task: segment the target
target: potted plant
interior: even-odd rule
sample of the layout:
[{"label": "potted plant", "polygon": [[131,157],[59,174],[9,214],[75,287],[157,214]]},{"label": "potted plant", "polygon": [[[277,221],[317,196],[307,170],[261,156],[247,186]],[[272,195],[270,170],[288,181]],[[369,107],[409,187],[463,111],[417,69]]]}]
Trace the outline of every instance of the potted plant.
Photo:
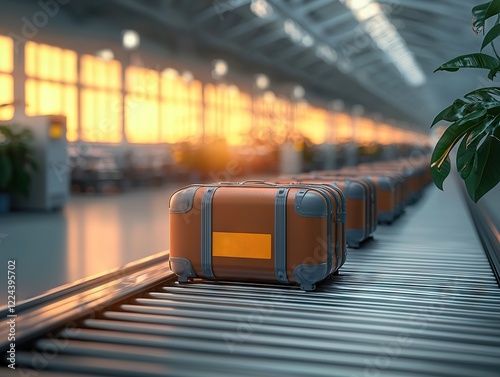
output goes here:
[{"label": "potted plant", "polygon": [[[444,181],[451,171],[451,165],[449,155],[454,146],[460,142],[456,156],[457,169],[466,186],[469,196],[475,202],[496,186],[500,180],[500,87],[491,86],[475,90],[465,95],[463,99],[458,99],[436,116],[431,127],[441,121],[451,122],[436,145],[431,160],[431,172],[435,185],[442,190]],[[445,63],[436,70],[453,72],[466,68],[486,69],[488,73],[488,78],[493,81],[500,70],[500,58],[495,47],[495,40],[500,34],[500,0],[493,0],[477,6],[472,9],[473,21],[473,29],[476,34],[484,34],[480,52],[460,56]],[[486,33],[486,22],[495,17],[496,19],[493,26]],[[493,55],[484,53],[485,48],[490,48]]]},{"label": "potted plant", "polygon": [[29,193],[31,182],[30,170],[36,170],[36,163],[33,158],[33,152],[29,143],[33,136],[31,131],[12,125],[0,125],[0,210],[8,211],[9,205],[9,195],[19,195],[27,197]]},{"label": "potted plant", "polygon": [[10,199],[8,191],[9,184],[12,176],[12,165],[7,153],[7,147],[2,134],[0,134],[0,214],[8,212],[10,205]]}]

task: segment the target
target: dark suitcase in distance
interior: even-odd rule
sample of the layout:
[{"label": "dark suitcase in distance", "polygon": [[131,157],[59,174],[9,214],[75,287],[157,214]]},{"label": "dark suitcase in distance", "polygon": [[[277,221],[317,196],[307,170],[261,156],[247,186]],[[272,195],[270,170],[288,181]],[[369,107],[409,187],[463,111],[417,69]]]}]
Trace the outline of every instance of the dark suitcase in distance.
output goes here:
[{"label": "dark suitcase in distance", "polygon": [[304,185],[277,185],[260,183],[234,184],[190,185],[176,192],[170,198],[170,267],[181,283],[197,277],[210,279],[291,283],[298,283],[303,290],[315,290],[315,284],[337,271],[345,261],[344,204],[341,197],[326,187],[312,187]]}]

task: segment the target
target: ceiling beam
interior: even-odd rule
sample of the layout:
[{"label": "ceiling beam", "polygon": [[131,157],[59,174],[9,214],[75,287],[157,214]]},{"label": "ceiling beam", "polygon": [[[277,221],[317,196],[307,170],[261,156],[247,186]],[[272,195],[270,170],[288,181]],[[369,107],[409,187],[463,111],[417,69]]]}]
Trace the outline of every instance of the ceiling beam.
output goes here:
[{"label": "ceiling beam", "polygon": [[[356,74],[351,74],[352,79],[356,81],[370,93],[382,99],[393,107],[397,108],[408,116],[414,119],[419,119],[419,123],[422,122],[420,118],[422,114],[419,110],[411,107],[403,106],[401,104],[398,100],[375,85],[371,84],[367,84],[367,82],[359,79]],[[290,18],[311,34],[314,38],[316,40],[329,45],[322,32],[313,24],[288,8],[284,3],[283,0],[275,0],[273,3],[275,8],[279,10],[284,17]],[[403,77],[400,82],[404,82]]]},{"label": "ceiling beam", "polygon": [[462,7],[463,3],[459,2],[455,2],[453,6],[445,5],[440,1],[430,0],[432,1],[420,0],[417,1],[413,0],[397,0],[396,2],[393,0],[377,0],[381,5],[385,5],[389,8],[394,7],[393,13],[400,13],[399,7],[404,8],[412,9],[420,11],[427,13],[437,14],[448,19],[451,17],[456,18],[460,18],[462,11],[457,11],[455,7]]},{"label": "ceiling beam", "polygon": [[288,37],[287,35],[281,27],[279,27],[275,30],[270,32],[263,32],[261,36],[258,36],[249,41],[248,46],[249,49],[258,49],[275,42]]},{"label": "ceiling beam", "polygon": [[314,12],[324,7],[332,4],[332,0],[310,0],[302,2],[305,5],[299,6],[295,9],[299,12],[303,14],[310,13]]},{"label": "ceiling beam", "polygon": [[301,53],[308,50],[308,48],[304,46],[297,44],[293,44],[293,45],[276,55],[276,58],[282,61],[288,61],[296,56]]},{"label": "ceiling beam", "polygon": [[308,54],[302,58],[296,61],[296,65],[295,66],[299,68],[304,70],[305,69],[309,66],[315,63],[329,64],[320,59],[318,59],[314,52],[311,51],[310,54]]},{"label": "ceiling beam", "polygon": [[321,21],[316,21],[314,26],[319,30],[322,32],[330,26],[333,25],[339,25],[346,22],[355,20],[354,15],[350,11],[346,9],[345,11],[334,17],[328,17]]},{"label": "ceiling beam", "polygon": [[[245,43],[241,43],[230,39],[228,35],[213,35],[203,28],[195,27],[180,14],[174,10],[170,12],[157,12],[153,8],[145,6],[139,2],[132,1],[110,0],[120,8],[126,9],[152,23],[160,28],[181,30],[194,36],[199,42],[216,49],[220,49],[239,57],[249,66],[255,65],[257,70],[266,67],[272,71],[276,71],[289,77],[293,80],[306,83],[318,92],[330,93],[334,97],[342,96],[342,89],[334,86],[333,78],[340,73],[332,66],[332,80],[321,79],[312,72],[305,70],[297,70],[290,66],[284,61],[278,61],[256,51],[249,51]],[[422,112],[415,109],[415,112],[410,112],[411,108],[401,106],[388,100],[387,96],[359,80],[355,76],[351,76],[352,87],[359,92],[364,87],[368,94],[363,102],[372,102],[372,107],[385,107],[392,118],[411,119],[421,125]],[[281,1],[274,0],[275,13],[281,17],[289,17],[303,27],[302,19],[294,19],[288,11]],[[324,36],[319,37],[313,35],[317,41],[325,43]]]},{"label": "ceiling beam", "polygon": [[145,15],[156,19],[161,22],[167,27],[171,29],[179,29],[186,30],[189,26],[188,22],[187,22],[182,14],[174,9],[167,12],[158,12],[158,10],[145,5],[142,3],[136,0],[125,1],[121,0],[109,0],[109,2],[113,3],[118,6],[129,10],[133,12],[139,12]]},{"label": "ceiling beam", "polygon": [[215,0],[210,7],[206,8],[204,11],[200,12],[194,17],[192,21],[194,25],[199,25],[204,23],[210,20],[216,16],[220,22],[224,20],[224,14],[227,12],[232,12],[236,10],[241,7],[245,6],[251,3],[251,0],[229,0],[231,1],[223,0]]},{"label": "ceiling beam", "polygon": [[277,20],[277,17],[273,12],[264,18],[257,17],[252,14],[248,20],[239,24],[235,26],[228,27],[223,33],[227,33],[230,39],[235,39],[258,28],[268,24]]}]

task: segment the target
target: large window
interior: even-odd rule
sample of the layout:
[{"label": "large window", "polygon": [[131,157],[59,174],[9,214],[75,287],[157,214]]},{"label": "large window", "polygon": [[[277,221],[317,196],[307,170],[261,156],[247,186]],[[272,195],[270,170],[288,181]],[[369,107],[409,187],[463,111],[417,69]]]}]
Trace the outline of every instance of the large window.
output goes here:
[{"label": "large window", "polygon": [[282,98],[278,98],[271,92],[267,92],[260,96],[255,98],[253,102],[253,112],[254,116],[253,129],[253,135],[258,139],[262,141],[273,141],[279,143],[284,142],[287,138],[294,136],[293,105],[287,100]]},{"label": "large window", "polygon": [[356,122],[356,128],[355,133],[356,137],[355,140],[359,145],[366,146],[370,144],[375,142],[377,137],[376,132],[376,127],[375,123],[371,120],[367,118],[359,118]]},{"label": "large window", "polygon": [[14,108],[11,104],[14,102],[14,93],[12,71],[13,73],[13,42],[10,38],[0,35],[0,121],[6,121],[12,119],[14,112]]},{"label": "large window", "polygon": [[379,124],[377,132],[377,142],[380,144],[384,145],[388,145],[392,143],[393,141],[393,128],[390,126],[386,124]]},{"label": "large window", "polygon": [[332,116],[332,125],[334,129],[334,133],[336,142],[340,144],[347,143],[353,140],[353,133],[352,118],[348,114],[342,113],[333,113]]},{"label": "large window", "polygon": [[252,104],[250,96],[242,92],[234,85],[229,86],[224,84],[213,85],[208,83],[204,89],[205,117],[205,126],[204,131],[206,140],[225,137],[228,144],[234,145],[243,144],[248,138],[252,125]]},{"label": "large window", "polygon": [[157,71],[141,67],[129,66],[126,71],[126,89],[127,93],[125,99],[125,131],[129,142],[136,143],[155,143],[160,142],[161,138],[160,119],[160,76]]},{"label": "large window", "polygon": [[73,51],[31,42],[27,42],[25,48],[25,69],[27,77],[26,86],[26,114],[30,116],[54,114],[65,115],[67,119],[67,139],[73,141],[77,139],[78,112],[77,101],[77,54]]},{"label": "large window", "polygon": [[251,130],[252,125],[251,102],[251,97],[247,94],[239,91],[239,89],[233,85],[227,88],[226,95],[226,99],[224,112],[225,116],[225,127],[224,131],[229,145],[240,145],[245,143]]},{"label": "large window", "polygon": [[328,113],[325,109],[310,106],[305,103],[301,103],[297,105],[303,110],[298,113],[297,122],[297,126],[301,133],[305,137],[315,144],[320,144],[326,141],[327,135]]},{"label": "large window", "polygon": [[123,109],[121,87],[122,89],[121,64],[117,61],[113,60],[109,61],[105,61],[97,57],[87,55],[81,56],[80,75],[80,81],[82,85],[81,94],[81,139],[88,141],[99,142],[120,142],[122,137],[122,113]]},{"label": "large window", "polygon": [[167,69],[162,73],[161,80],[161,141],[171,143],[182,142],[187,141],[196,142],[200,140],[202,132],[202,108],[203,104],[202,93],[202,86],[201,82],[195,80],[187,81],[180,76],[174,69]]}]

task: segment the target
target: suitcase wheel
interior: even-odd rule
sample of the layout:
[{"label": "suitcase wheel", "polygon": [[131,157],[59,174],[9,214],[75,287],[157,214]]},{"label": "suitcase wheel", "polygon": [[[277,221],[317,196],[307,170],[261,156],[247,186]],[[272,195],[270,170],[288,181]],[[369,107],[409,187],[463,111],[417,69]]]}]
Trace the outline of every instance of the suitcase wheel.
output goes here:
[{"label": "suitcase wheel", "polygon": [[178,283],[187,283],[191,279],[196,278],[196,275],[193,270],[190,262],[188,259],[176,257],[171,257],[169,260],[169,264],[171,269],[178,277]]},{"label": "suitcase wheel", "polygon": [[300,287],[302,290],[307,291],[315,291],[316,289],[316,285],[314,284],[301,284]]},{"label": "suitcase wheel", "polygon": [[335,270],[337,271],[333,272],[324,279],[326,280],[335,280],[335,277],[339,275],[339,270]]}]

